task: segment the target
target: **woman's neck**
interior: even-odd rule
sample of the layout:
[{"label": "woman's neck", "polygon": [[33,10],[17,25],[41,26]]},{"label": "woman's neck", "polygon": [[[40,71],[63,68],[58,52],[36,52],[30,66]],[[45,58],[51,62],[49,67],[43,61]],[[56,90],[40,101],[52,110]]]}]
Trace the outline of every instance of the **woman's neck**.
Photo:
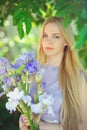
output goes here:
[{"label": "woman's neck", "polygon": [[46,64],[48,64],[54,66],[60,66],[63,56],[63,53],[59,53],[61,54],[51,56],[47,56],[47,60]]}]

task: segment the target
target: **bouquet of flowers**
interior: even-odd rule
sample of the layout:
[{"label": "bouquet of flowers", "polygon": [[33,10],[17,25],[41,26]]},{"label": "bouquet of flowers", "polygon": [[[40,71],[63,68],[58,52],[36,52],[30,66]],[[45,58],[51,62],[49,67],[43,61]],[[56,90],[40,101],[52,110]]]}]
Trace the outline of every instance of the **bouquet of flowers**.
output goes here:
[{"label": "bouquet of flowers", "polygon": [[[41,83],[41,79],[43,71],[40,67],[39,63],[36,59],[35,61],[35,55],[33,51],[32,51],[19,55],[19,56],[16,60],[14,64],[11,63],[7,60],[9,59],[3,58],[5,57],[0,58],[0,84],[1,88],[0,89],[2,90],[0,93],[0,97],[5,94],[7,96],[8,100],[6,103],[6,109],[10,111],[10,113],[11,113],[17,110],[16,109],[27,116],[30,126],[30,130],[39,130],[39,122],[42,114],[44,110],[48,108],[48,112],[52,113],[53,112],[51,107],[52,103],[52,95],[49,95],[43,91],[43,84]],[[35,80],[37,84],[37,90],[38,90],[36,95],[34,95],[34,101],[32,101],[32,98],[29,94],[29,93],[31,82],[33,82],[33,80]],[[35,115],[36,118],[34,118],[34,113]]]}]

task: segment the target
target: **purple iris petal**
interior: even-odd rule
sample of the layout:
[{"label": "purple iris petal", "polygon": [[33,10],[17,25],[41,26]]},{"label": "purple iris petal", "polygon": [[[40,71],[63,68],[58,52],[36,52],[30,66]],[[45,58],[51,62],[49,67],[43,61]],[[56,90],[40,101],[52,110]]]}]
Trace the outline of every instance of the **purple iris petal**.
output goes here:
[{"label": "purple iris petal", "polygon": [[17,58],[16,63],[20,65],[21,66],[24,62],[24,60],[20,58]]},{"label": "purple iris petal", "polygon": [[29,59],[30,60],[35,58],[35,54],[34,51],[30,51],[32,52],[27,52],[26,55],[26,60]]},{"label": "purple iris petal", "polygon": [[0,59],[0,65],[5,64],[9,63],[8,62],[8,60],[6,58],[2,57]]},{"label": "purple iris petal", "polygon": [[[5,71],[7,72],[8,68],[10,68],[11,66],[10,62],[8,61],[9,60],[3,57],[2,58],[0,58],[0,68],[2,68],[3,69],[4,68]],[[3,67],[3,68],[2,67]],[[1,70],[0,71],[1,71]]]},{"label": "purple iris petal", "polygon": [[39,63],[33,59],[34,60],[32,60],[27,63],[26,63],[25,67],[32,76],[34,74],[38,71],[39,67]]},{"label": "purple iris petal", "polygon": [[28,52],[20,55],[19,56],[16,60],[16,63],[15,64],[11,64],[11,66],[13,69],[17,69],[20,68],[21,65],[25,63],[27,62],[25,61],[28,61],[32,59],[34,59],[35,55],[33,51],[30,51],[32,52]]},{"label": "purple iris petal", "polygon": [[7,76],[3,78],[4,85],[5,84],[8,86],[12,86],[12,84],[10,78],[10,77]]},{"label": "purple iris petal", "polygon": [[16,74],[11,77],[17,82],[19,82],[21,80],[21,76],[18,74]]},{"label": "purple iris petal", "polygon": [[17,58],[16,63],[15,64],[11,64],[11,66],[13,69],[17,69],[21,67],[20,66],[24,63],[23,59]]},{"label": "purple iris petal", "polygon": [[28,61],[29,60],[34,59],[35,55],[36,54],[32,51],[30,52],[29,52],[19,55],[19,59],[20,59],[24,62]]},{"label": "purple iris petal", "polygon": [[13,65],[12,63],[11,66],[13,69],[18,69],[20,66],[20,64],[16,63]]},{"label": "purple iris petal", "polygon": [[42,82],[41,84],[42,88],[45,88],[46,86],[46,82]]},{"label": "purple iris petal", "polygon": [[0,75],[5,75],[3,74],[7,73],[6,69],[4,68],[0,68]]}]

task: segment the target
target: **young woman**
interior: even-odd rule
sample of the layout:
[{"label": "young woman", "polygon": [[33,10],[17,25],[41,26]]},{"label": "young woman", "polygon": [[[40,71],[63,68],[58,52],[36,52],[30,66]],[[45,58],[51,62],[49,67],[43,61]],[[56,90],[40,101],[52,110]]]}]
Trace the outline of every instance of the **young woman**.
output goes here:
[{"label": "young woman", "polygon": [[[44,22],[40,39],[40,41],[38,49],[38,57],[41,64],[45,69],[42,79],[43,80],[41,81],[46,83],[46,87],[44,89],[47,93],[52,94],[54,98],[54,102],[52,107],[54,111],[54,116],[49,115],[46,110],[43,114],[41,118],[40,127],[41,130],[86,130],[87,128],[86,124],[87,122],[87,108],[86,110],[87,104],[87,95],[86,97],[87,89],[86,76],[84,71],[79,61],[76,53],[74,49],[72,49],[72,46],[75,42],[74,36],[72,32],[72,29],[70,25],[66,28],[64,27],[62,18],[52,17],[51,17]],[[27,119],[24,115],[22,115],[19,122],[20,130],[29,130],[29,125]],[[30,91],[31,95],[35,94],[36,90],[36,86],[34,82],[32,86],[31,84],[31,89]],[[25,127],[21,126],[25,125]]]}]

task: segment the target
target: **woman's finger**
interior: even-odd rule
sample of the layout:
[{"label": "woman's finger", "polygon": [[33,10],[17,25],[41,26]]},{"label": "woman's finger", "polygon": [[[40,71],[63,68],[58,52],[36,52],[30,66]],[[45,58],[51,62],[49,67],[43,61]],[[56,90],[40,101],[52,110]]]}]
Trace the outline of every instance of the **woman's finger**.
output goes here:
[{"label": "woman's finger", "polygon": [[28,120],[26,116],[27,115],[22,115],[23,122],[24,122],[27,127],[30,125]]}]

